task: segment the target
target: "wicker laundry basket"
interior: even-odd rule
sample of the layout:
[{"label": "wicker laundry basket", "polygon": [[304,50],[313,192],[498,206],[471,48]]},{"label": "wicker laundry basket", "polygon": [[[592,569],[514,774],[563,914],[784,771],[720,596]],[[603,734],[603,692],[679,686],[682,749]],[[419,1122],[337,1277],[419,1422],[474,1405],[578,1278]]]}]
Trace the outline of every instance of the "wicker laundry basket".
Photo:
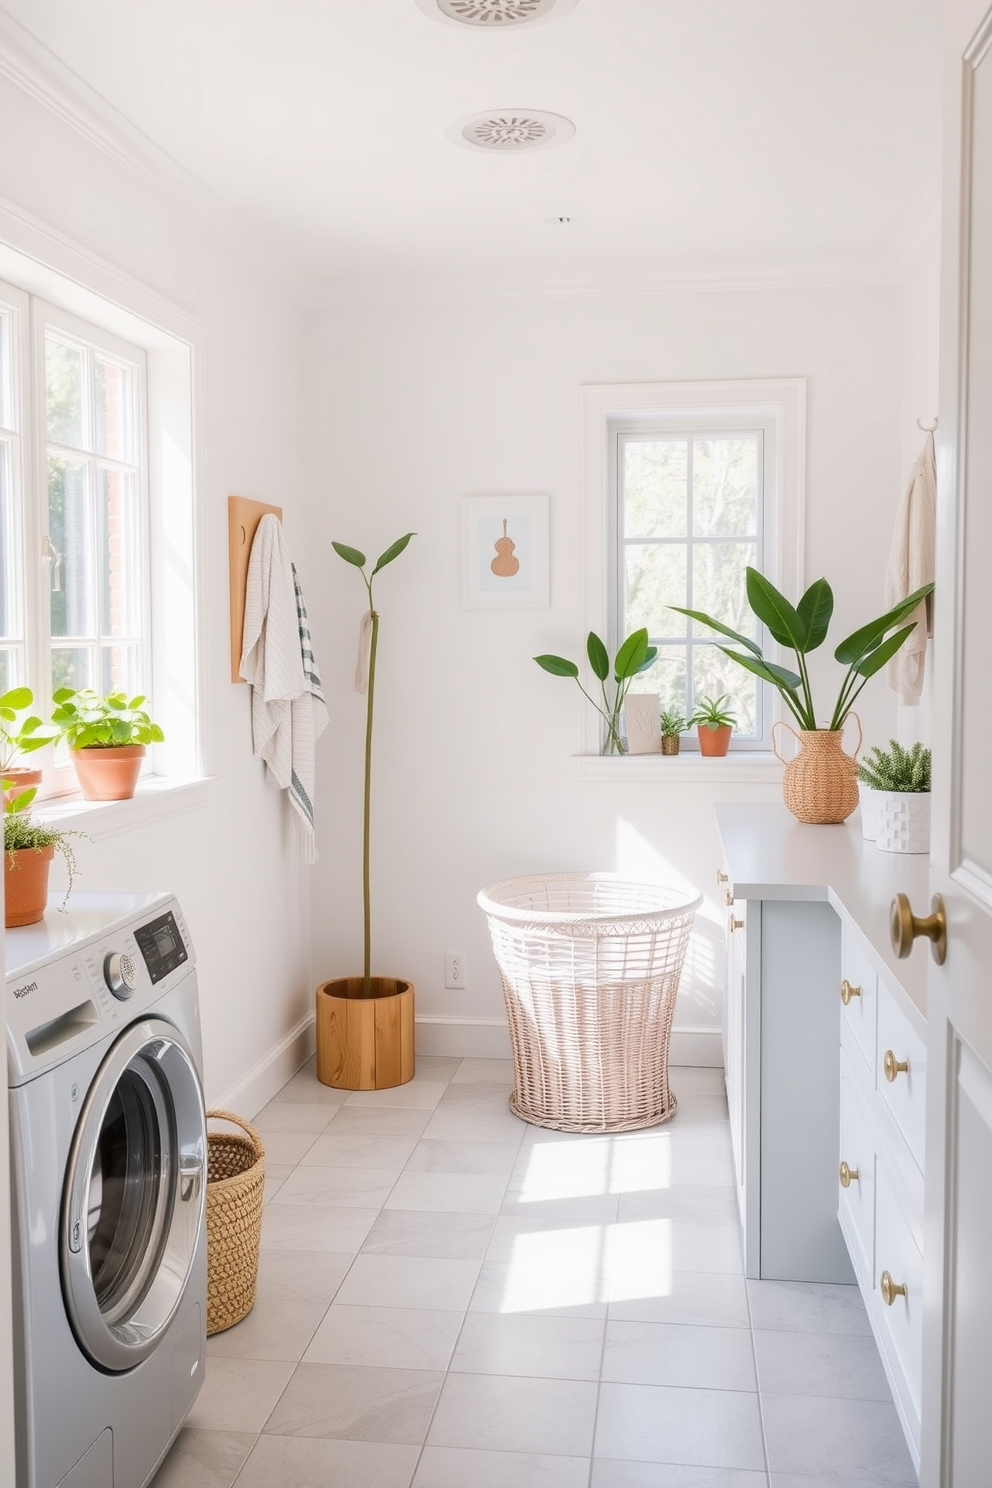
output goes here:
[{"label": "wicker laundry basket", "polygon": [[253,1307],[257,1280],[266,1156],[259,1133],[244,1119],[228,1111],[213,1109],[206,1112],[208,1120],[224,1121],[241,1127],[240,1133],[208,1132],[208,1175],[206,1199],[207,1239],[207,1335],[223,1331],[241,1320]]},{"label": "wicker laundry basket", "polygon": [[619,1131],[658,1124],[673,1115],[678,1105],[668,1082],[668,1049],[678,984],[700,895],[693,890],[604,873],[573,873],[521,877],[492,884],[478,894],[478,903],[486,913],[506,1002],[514,1064],[515,1087],[509,1102],[513,1111],[531,1124],[574,1132]]}]

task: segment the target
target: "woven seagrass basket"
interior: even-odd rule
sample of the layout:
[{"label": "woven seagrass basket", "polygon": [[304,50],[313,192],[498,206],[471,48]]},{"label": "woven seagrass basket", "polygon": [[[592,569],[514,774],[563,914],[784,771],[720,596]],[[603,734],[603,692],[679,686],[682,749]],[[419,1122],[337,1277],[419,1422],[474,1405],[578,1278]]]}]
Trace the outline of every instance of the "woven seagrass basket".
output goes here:
[{"label": "woven seagrass basket", "polygon": [[[773,751],[785,765],[782,786],[784,805],[798,820],[813,824],[837,824],[846,820],[858,806],[857,754],[862,742],[860,719],[853,712],[849,716],[857,723],[859,732],[858,744],[853,755],[848,755],[842,748],[843,730],[794,731],[789,724],[780,721],[773,725],[772,734]],[[775,728],[784,728],[799,741],[799,754],[787,760],[779,751],[775,741]]]},{"label": "woven seagrass basket", "polygon": [[667,1121],[678,1107],[668,1084],[668,1051],[677,991],[695,913],[702,899],[695,891],[603,873],[528,876],[494,884],[479,893],[478,902],[487,915],[506,1005],[514,1064],[514,1089],[509,1102],[514,1113],[534,1125],[575,1132],[623,1131]]},{"label": "woven seagrass basket", "polygon": [[225,1121],[241,1127],[241,1132],[208,1132],[208,1175],[206,1199],[207,1242],[207,1335],[223,1331],[241,1320],[254,1304],[257,1279],[265,1171],[265,1153],[259,1133],[243,1118],[224,1110],[207,1110],[207,1120]]}]

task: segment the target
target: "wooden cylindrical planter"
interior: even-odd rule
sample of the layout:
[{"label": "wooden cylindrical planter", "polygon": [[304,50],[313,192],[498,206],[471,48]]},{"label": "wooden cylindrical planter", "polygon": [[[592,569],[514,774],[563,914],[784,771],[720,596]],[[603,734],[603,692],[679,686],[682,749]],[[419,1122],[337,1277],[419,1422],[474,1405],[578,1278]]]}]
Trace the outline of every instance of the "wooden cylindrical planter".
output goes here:
[{"label": "wooden cylindrical planter", "polygon": [[333,1087],[352,1090],[386,1089],[412,1080],[415,1070],[415,991],[413,983],[397,978],[371,977],[371,997],[365,998],[363,976],[334,979],[320,984],[316,990],[316,1071],[319,1081]]}]

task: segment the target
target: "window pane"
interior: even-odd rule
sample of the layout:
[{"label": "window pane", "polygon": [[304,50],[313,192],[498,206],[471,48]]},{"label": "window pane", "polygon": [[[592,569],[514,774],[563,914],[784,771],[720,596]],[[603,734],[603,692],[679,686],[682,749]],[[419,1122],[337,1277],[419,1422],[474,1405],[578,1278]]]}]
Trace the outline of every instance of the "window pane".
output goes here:
[{"label": "window pane", "polygon": [[95,367],[96,452],[120,460],[133,460],[133,374],[131,369],[97,356]]},{"label": "window pane", "polygon": [[132,645],[102,646],[100,654],[100,677],[99,688],[101,692],[124,691],[129,697],[137,694],[140,689],[138,648]]},{"label": "window pane", "polygon": [[[745,568],[756,563],[757,547],[756,543],[698,543],[693,546],[693,596],[691,608],[704,611],[736,631],[750,638],[756,636],[756,620],[747,602]],[[714,635],[711,629],[694,621],[694,634],[702,637]]]},{"label": "window pane", "polygon": [[0,693],[6,692],[14,685],[15,671],[15,658],[13,652],[6,650],[0,650]]},{"label": "window pane", "polygon": [[46,339],[46,397],[48,438],[53,442],[78,448],[84,448],[83,349],[48,335]]},{"label": "window pane", "polygon": [[623,445],[624,534],[628,537],[685,536],[687,532],[687,448],[685,440],[639,440],[625,439]]},{"label": "window pane", "polygon": [[726,706],[737,718],[737,732],[751,735],[757,730],[757,678],[732,661],[715,646],[701,645],[693,648],[693,705],[703,695],[716,698],[725,693],[730,695],[730,701]]},{"label": "window pane", "polygon": [[668,605],[684,603],[687,579],[686,572],[687,550],[682,544],[628,544],[625,548],[625,630],[627,634],[645,625],[652,637],[679,635],[682,630],[679,618],[670,612]]},{"label": "window pane", "polygon": [[64,647],[52,646],[52,682],[53,692],[65,687],[76,689],[98,686],[90,648],[86,647]]},{"label": "window pane", "polygon": [[636,691],[659,693],[661,710],[677,710],[685,714],[686,708],[686,650],[684,646],[659,646],[659,655],[650,669],[638,675],[633,686]]},{"label": "window pane", "polygon": [[138,530],[134,479],[129,473],[103,468],[97,468],[97,512],[100,558],[100,635],[134,637],[139,631],[139,586],[140,580]]},{"label": "window pane", "polygon": [[756,536],[758,516],[758,435],[697,439],[693,443],[693,482],[692,497],[694,534],[698,536]]},{"label": "window pane", "polygon": [[0,427],[12,429],[13,413],[11,349],[12,318],[9,312],[0,312]]},{"label": "window pane", "polygon": [[11,455],[9,441],[0,441],[0,635],[11,640],[19,632],[15,562],[14,521]]},{"label": "window pane", "polygon": [[53,637],[92,635],[94,610],[92,536],[88,514],[86,463],[59,457],[49,457],[49,532],[51,541],[59,557],[52,560],[51,587],[51,628]]}]

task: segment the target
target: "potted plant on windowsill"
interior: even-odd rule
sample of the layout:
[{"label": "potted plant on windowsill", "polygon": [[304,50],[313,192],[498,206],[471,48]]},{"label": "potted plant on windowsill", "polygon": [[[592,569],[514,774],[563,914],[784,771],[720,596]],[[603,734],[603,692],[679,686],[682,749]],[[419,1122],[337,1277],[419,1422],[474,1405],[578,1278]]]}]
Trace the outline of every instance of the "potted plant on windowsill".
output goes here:
[{"label": "potted plant on windowsill", "polygon": [[316,989],[316,1071],[318,1079],[329,1086],[353,1090],[390,1088],[412,1080],[415,1070],[415,988],[410,980],[371,974],[371,919],[370,864],[371,782],[375,680],[380,617],[373,604],[373,581],[376,575],[403,552],[414,534],[409,532],[390,546],[378,559],[369,576],[365,574],[366,556],[358,550],[333,541],[332,548],[345,562],[359,569],[367,590],[369,609],[363,621],[363,640],[369,636],[364,767],[363,832],[363,889],[364,967],[362,976],[338,978],[321,983]]},{"label": "potted plant on windowsill", "polygon": [[621,732],[621,716],[625,698],[635,676],[647,670],[657,657],[657,648],[649,644],[647,628],[642,628],[628,636],[617,651],[612,668],[613,678],[612,691],[607,686],[611,671],[609,655],[603,640],[592,631],[587,637],[587,654],[590,665],[600,684],[602,707],[586,690],[579,679],[579,669],[575,663],[555,655],[545,654],[532,658],[548,674],[575,679],[580,690],[606,723],[606,738],[601,752],[606,755],[627,753]]},{"label": "potted plant on windowsill", "polygon": [[663,755],[671,756],[678,755],[680,750],[680,736],[689,727],[688,722],[679,710],[669,709],[660,712],[661,751]]},{"label": "potted plant on windowsill", "polygon": [[4,884],[5,928],[9,929],[38,922],[43,918],[47,903],[49,872],[56,850],[64,858],[69,879],[63,906],[71,891],[76,869],[75,858],[70,838],[84,834],[46,827],[31,818],[27,811],[36,794],[36,788],[19,789],[7,774],[1,777],[4,794],[3,818],[4,828]]},{"label": "potted plant on windowsill", "polygon": [[733,730],[737,722],[736,716],[727,710],[726,705],[729,701],[729,695],[725,693],[716,698],[705,695],[700,695],[688,726],[696,726],[701,756],[720,757],[727,755]]},{"label": "potted plant on windowsill", "polygon": [[146,700],[143,694],[129,699],[125,692],[114,691],[102,696],[91,689],[62,688],[55,692],[53,699],[56,705],[51,719],[69,746],[70,754],[84,798],[88,800],[105,801],[128,799],[133,796],[147,745],[164,741],[164,734],[143,706]]},{"label": "potted plant on windowsill", "polygon": [[[0,696],[0,772],[5,780],[4,797],[20,794],[28,788],[38,786],[43,778],[41,770],[19,765],[18,761],[58,737],[59,729],[44,724],[41,718],[27,712],[33,704],[33,694],[30,688],[24,686],[11,689]],[[29,714],[19,719],[18,714]]]},{"label": "potted plant on windowsill", "polygon": [[907,749],[891,738],[888,751],[872,745],[858,767],[858,781],[862,788],[862,816],[868,821],[863,833],[884,852],[927,853],[930,845],[931,749],[919,742]]},{"label": "potted plant on windowsill", "polygon": [[678,606],[670,607],[733,640],[742,650],[719,646],[727,656],[776,688],[799,726],[799,755],[785,762],[783,796],[786,806],[799,820],[818,824],[843,822],[859,804],[855,759],[841,749],[843,727],[862,688],[900,648],[916,626],[903,623],[935,586],[931,583],[920,588],[894,608],[855,631],[836,647],[834,657],[847,668],[828,724],[823,728],[813,703],[806,657],[825,642],[833,610],[833,593],[825,578],[814,581],[794,607],[758,570],[746,568],[746,593],[751,609],[776,643],[794,651],[796,672],[766,659],[758,644],[705,613]]}]

